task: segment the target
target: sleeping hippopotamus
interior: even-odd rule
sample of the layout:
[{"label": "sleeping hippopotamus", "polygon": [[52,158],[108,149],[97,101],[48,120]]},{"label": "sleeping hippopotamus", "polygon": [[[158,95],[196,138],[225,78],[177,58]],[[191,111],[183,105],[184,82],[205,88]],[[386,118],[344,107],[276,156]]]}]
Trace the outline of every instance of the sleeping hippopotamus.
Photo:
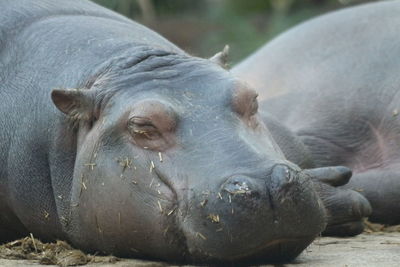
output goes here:
[{"label": "sleeping hippopotamus", "polygon": [[65,239],[84,251],[110,253],[119,256],[150,258],[186,262],[215,262],[255,260],[270,261],[290,260],[298,255],[328,225],[326,233],[355,235],[360,232],[362,218],[369,215],[370,208],[366,199],[356,192],[338,187],[349,180],[351,173],[347,167],[313,168],[305,146],[288,128],[273,118],[259,115],[256,92],[221,66],[225,53],[220,53],[208,60],[190,56],[154,32],[117,14],[85,0],[10,0],[0,2],[0,95],[2,100],[0,126],[0,240],[5,241],[31,233],[43,240]]},{"label": "sleeping hippopotamus", "polygon": [[261,112],[267,112],[285,125],[308,150],[315,167],[335,165],[345,165],[353,170],[353,178],[343,187],[354,189],[367,198],[372,207],[371,221],[387,224],[400,224],[400,141],[400,98],[399,93],[400,45],[399,41],[400,27],[400,1],[385,1],[347,9],[317,18],[298,26],[275,39],[235,67],[232,72],[255,87],[263,100],[261,104]]}]

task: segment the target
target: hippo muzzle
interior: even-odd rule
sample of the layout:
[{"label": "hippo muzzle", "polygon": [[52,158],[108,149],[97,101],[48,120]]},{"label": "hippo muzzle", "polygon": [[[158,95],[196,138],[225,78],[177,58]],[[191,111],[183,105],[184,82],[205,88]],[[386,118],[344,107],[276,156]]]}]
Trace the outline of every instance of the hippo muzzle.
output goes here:
[{"label": "hippo muzzle", "polygon": [[286,261],[294,258],[322,231],[325,226],[323,205],[314,190],[310,190],[313,186],[309,177],[291,166],[276,163],[263,178],[237,174],[227,178],[216,192],[204,191],[194,191],[181,208],[184,212],[176,214],[185,237],[187,247],[191,260],[203,262],[260,260],[265,261]]}]

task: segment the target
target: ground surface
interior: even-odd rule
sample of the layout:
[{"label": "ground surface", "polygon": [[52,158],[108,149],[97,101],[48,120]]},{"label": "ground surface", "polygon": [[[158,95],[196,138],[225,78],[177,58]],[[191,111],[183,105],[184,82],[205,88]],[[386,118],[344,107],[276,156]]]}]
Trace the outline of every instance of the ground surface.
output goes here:
[{"label": "ground surface", "polygon": [[[400,232],[381,232],[367,232],[352,238],[337,238],[325,237],[319,238],[305,251],[300,256],[295,262],[278,266],[304,267],[302,266],[347,266],[351,267],[356,266],[400,266]],[[40,264],[38,259],[33,259],[38,256],[45,263],[51,263],[51,260],[58,262],[59,265],[64,265],[70,263],[83,263],[88,262],[87,266],[97,267],[108,266],[120,267],[124,266],[143,267],[147,267],[170,266],[164,263],[125,259],[115,261],[115,258],[109,257],[88,256],[76,250],[71,250],[67,245],[62,243],[57,246],[43,247],[39,241],[35,242],[37,253],[35,253],[33,243],[29,237],[25,239],[25,243],[20,241],[14,241],[13,247],[9,250],[3,246],[0,250],[1,257],[5,257],[5,253],[11,253],[6,257],[11,258],[24,257],[19,254],[23,250],[27,251],[31,249],[32,253],[27,256],[30,260],[14,259],[0,259],[0,266],[50,266]],[[56,252],[59,258],[52,258]],[[40,252],[44,248],[44,252]]]}]

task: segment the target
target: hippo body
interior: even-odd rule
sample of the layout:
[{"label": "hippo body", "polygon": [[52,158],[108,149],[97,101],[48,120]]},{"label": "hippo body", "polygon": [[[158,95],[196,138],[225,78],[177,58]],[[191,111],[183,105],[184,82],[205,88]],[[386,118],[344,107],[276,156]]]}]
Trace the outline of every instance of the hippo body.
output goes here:
[{"label": "hippo body", "polygon": [[263,47],[235,67],[232,72],[256,88],[262,98],[261,109],[271,114],[286,126],[308,150],[316,167],[342,165],[350,167],[353,171],[353,177],[346,186],[360,192],[370,201],[373,210],[370,220],[381,223],[394,224],[400,223],[400,118],[398,112],[400,105],[399,61],[400,51],[399,38],[400,30],[400,1],[384,1],[351,8],[325,15],[302,24],[281,35]]},{"label": "hippo body", "polygon": [[[360,194],[335,187],[349,179],[349,170],[343,167],[302,170],[311,166],[306,159],[305,148],[289,130],[273,118],[263,117],[258,113],[257,94],[216,63],[218,56],[211,60],[192,57],[149,29],[85,0],[62,1],[58,0],[10,0],[0,2],[0,96],[2,100],[0,126],[0,239],[5,241],[31,233],[44,240],[64,239],[83,250],[120,256],[154,258],[173,261],[208,262],[259,260],[289,260],[295,257],[337,216],[348,234],[359,234],[361,218],[368,214],[368,203]],[[287,160],[269,130],[276,135],[285,151],[293,160],[303,158],[299,166]],[[268,129],[262,120],[267,121],[273,129]],[[345,200],[337,197],[346,193]],[[353,222],[359,226],[354,232]]]},{"label": "hippo body", "polygon": [[[322,231],[325,224],[325,211],[309,177],[301,173],[299,167],[286,160],[257,115],[256,95],[213,61],[191,57],[157,34],[123,17],[87,1],[12,0],[0,2],[0,34],[1,97],[0,166],[0,236],[3,241],[31,233],[44,240],[65,239],[81,249],[119,255],[179,261],[223,261],[250,258],[289,259],[295,257]],[[283,223],[286,217],[297,224]]]}]

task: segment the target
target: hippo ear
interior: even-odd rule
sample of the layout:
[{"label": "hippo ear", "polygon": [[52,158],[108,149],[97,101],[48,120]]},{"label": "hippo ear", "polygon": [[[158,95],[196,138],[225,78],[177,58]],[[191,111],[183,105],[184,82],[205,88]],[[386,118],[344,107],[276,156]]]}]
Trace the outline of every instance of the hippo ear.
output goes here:
[{"label": "hippo ear", "polygon": [[225,46],[221,52],[219,52],[209,59],[211,61],[219,65],[224,68],[227,68],[227,61],[229,53],[229,45],[225,45]]},{"label": "hippo ear", "polygon": [[91,119],[93,113],[94,101],[92,96],[89,90],[81,89],[54,89],[51,94],[52,101],[58,109],[69,116],[79,120],[84,119],[82,120],[87,120]]},{"label": "hippo ear", "polygon": [[332,167],[324,167],[312,169],[305,170],[303,171],[312,177],[312,178],[316,180],[330,185],[335,187],[344,185],[348,183],[352,175],[352,171],[348,168],[343,166],[336,166]]}]

